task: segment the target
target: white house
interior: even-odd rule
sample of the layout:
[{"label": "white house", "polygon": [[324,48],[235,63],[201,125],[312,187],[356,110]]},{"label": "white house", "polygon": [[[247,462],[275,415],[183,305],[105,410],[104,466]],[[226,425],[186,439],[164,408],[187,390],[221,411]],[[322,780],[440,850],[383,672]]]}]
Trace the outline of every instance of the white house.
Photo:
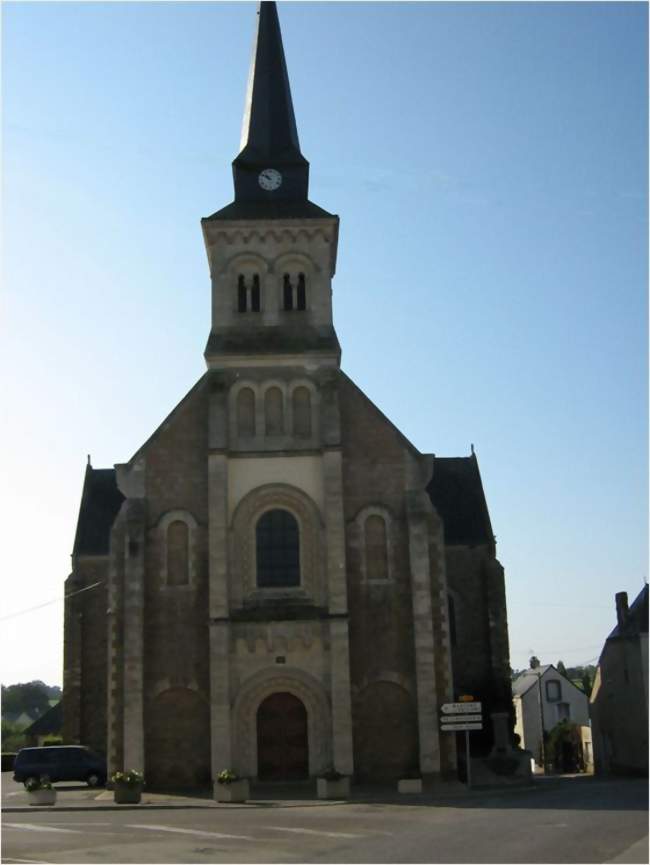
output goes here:
[{"label": "white house", "polygon": [[[520,674],[512,684],[513,700],[516,715],[515,732],[521,737],[520,746],[531,752],[537,765],[542,764],[541,741],[541,729],[548,733],[561,721],[569,720],[582,727],[589,727],[589,703],[586,695],[552,665],[541,665],[535,668],[527,670]],[[583,747],[586,752],[585,759],[590,762],[590,741],[585,743],[585,738],[590,738],[583,735]]]}]

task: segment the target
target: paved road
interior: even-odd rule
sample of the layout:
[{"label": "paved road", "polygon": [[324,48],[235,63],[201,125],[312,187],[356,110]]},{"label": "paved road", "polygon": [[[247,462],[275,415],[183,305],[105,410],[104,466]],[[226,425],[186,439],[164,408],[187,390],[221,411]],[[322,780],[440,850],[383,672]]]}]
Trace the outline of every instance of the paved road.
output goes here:
[{"label": "paved road", "polygon": [[[86,792],[61,790],[56,808],[24,812],[8,811],[3,814],[2,859],[4,863],[256,863],[260,862],[431,863],[517,863],[648,862],[648,805],[647,782],[630,780],[608,781],[581,777],[537,782],[533,790],[475,794],[434,802],[404,798],[394,801],[356,801],[345,803],[294,802],[290,805],[270,800],[256,805],[216,806],[206,801],[189,808],[155,806],[115,810],[87,797],[84,809],[64,810],[66,794],[80,802]],[[3,789],[3,801],[19,804],[10,783]]]}]

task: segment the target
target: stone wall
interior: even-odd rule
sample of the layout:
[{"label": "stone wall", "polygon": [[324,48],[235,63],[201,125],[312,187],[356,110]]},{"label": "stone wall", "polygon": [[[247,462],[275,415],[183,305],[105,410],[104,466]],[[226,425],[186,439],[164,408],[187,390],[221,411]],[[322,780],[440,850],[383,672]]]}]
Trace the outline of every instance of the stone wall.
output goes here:
[{"label": "stone wall", "polygon": [[[341,376],[339,391],[343,448],[343,485],[346,528],[351,680],[355,771],[360,779],[401,777],[418,765],[417,700],[415,673],[412,600],[405,495],[404,440],[346,377]],[[364,578],[362,560],[364,555],[362,526],[356,521],[360,511],[381,506],[386,515],[390,559],[389,580],[375,582]],[[390,726],[390,734],[381,735],[381,718]]]},{"label": "stone wall", "polygon": [[97,583],[101,584],[66,599],[64,629],[64,708],[63,735],[65,743],[79,743],[105,754],[107,747],[107,648],[108,641],[106,612],[108,604],[107,580],[108,576],[108,556],[78,556],[73,563],[74,570],[65,585],[66,596]]}]

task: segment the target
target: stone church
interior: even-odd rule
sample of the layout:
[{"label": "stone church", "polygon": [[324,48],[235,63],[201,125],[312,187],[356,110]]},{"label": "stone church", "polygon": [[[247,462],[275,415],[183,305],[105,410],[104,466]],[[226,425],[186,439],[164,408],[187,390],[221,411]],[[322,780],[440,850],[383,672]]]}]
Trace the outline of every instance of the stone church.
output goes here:
[{"label": "stone church", "polygon": [[[483,701],[485,715],[510,708],[509,658],[503,570],[495,556],[495,542],[475,455],[445,459],[419,452],[340,368],[341,350],[333,323],[332,298],[340,219],[308,199],[309,163],[301,153],[275,3],[260,5],[246,104],[241,153],[233,161],[234,201],[201,221],[212,290],[212,321],[205,351],[206,372],[130,459],[107,470],[87,466],[66,594],[64,673],[64,740],[85,743],[107,754],[109,769],[142,768],[150,785],[208,785],[224,767],[263,781],[313,777],[331,767],[360,781],[393,779],[418,773],[433,780],[457,777],[456,735],[440,731],[439,706],[466,692]],[[477,752],[490,749],[490,722],[472,741]]]}]

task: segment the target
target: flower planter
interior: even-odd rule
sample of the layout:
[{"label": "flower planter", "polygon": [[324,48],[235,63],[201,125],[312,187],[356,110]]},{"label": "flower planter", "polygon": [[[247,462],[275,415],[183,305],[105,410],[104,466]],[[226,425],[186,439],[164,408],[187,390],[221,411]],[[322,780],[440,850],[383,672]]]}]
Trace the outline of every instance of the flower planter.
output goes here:
[{"label": "flower planter", "polygon": [[141,802],[142,785],[133,785],[115,784],[114,791],[114,802],[117,804],[137,804]]},{"label": "flower planter", "polygon": [[214,797],[216,801],[226,803],[238,803],[246,801],[250,796],[249,783],[248,779],[239,779],[226,783],[214,782]]},{"label": "flower planter", "polygon": [[405,794],[422,793],[422,779],[418,778],[413,778],[409,779],[402,779],[398,781],[398,793]]},{"label": "flower planter", "polygon": [[30,806],[50,806],[55,804],[57,795],[56,790],[52,789],[38,789],[40,790],[28,791],[28,802]]},{"label": "flower planter", "polygon": [[343,777],[339,779],[333,780],[322,778],[317,778],[317,795],[319,799],[347,799],[350,795],[350,777]]}]

